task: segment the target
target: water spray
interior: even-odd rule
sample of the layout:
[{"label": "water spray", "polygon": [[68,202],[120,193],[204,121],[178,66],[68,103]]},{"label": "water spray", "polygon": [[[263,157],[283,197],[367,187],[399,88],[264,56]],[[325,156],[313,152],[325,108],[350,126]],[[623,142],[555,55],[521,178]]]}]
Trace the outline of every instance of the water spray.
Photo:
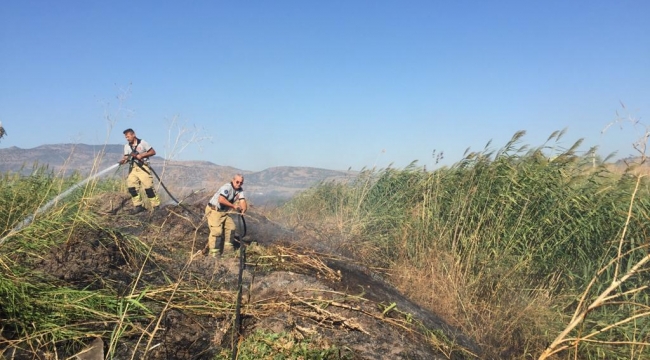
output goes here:
[{"label": "water spray", "polygon": [[5,236],[0,240],[0,245],[2,245],[5,240],[16,233],[24,227],[28,225],[34,220],[35,216],[46,211],[55,204],[61,199],[67,196],[75,190],[82,186],[93,179],[99,177],[121,165],[117,163],[108,168],[89,177],[74,185],[51,200],[47,203],[36,210],[34,214],[31,215],[26,218],[19,224],[15,227]]}]

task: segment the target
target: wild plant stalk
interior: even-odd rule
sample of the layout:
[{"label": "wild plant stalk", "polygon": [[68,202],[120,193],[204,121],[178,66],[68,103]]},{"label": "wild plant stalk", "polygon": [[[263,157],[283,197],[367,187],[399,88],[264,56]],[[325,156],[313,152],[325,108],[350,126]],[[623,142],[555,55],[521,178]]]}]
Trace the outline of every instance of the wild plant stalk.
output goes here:
[{"label": "wild plant stalk", "polygon": [[[570,338],[567,337],[576,327],[583,323],[588,314],[595,309],[611,304],[616,305],[617,301],[623,300],[627,296],[642,292],[648,289],[648,285],[632,285],[632,289],[612,295],[621,285],[643,270],[644,265],[650,261],[650,255],[646,255],[635,263],[626,273],[619,276],[620,267],[623,262],[635,249],[629,253],[620,253],[626,238],[627,229],[633,210],[633,205],[642,177],[639,177],[630,201],[630,206],[628,212],[628,218],[625,224],[623,232],[619,241],[619,255],[614,259],[593,278],[582,295],[572,319],[565,329],[560,333],[540,356],[540,360],[545,359],[555,354],[573,347],[577,347],[580,342],[590,341],[595,336],[641,318],[650,318],[650,311],[645,311],[648,304],[638,303],[634,304],[641,310],[630,316],[593,331],[589,334]],[[588,294],[599,278],[609,267],[614,267],[614,275],[609,286],[593,300],[590,304],[586,304]],[[646,341],[598,341],[608,345],[636,345],[641,347],[650,346],[650,342]]]},{"label": "wild plant stalk", "polygon": [[[213,137],[204,135],[206,130],[195,127],[190,128],[185,125],[180,123],[178,116],[174,116],[169,122],[168,127],[168,138],[165,147],[165,153],[163,167],[159,174],[161,181],[164,177],[168,162],[172,160],[184,152],[184,150],[191,145],[196,145],[200,148],[203,141],[211,141]],[[158,184],[157,191],[160,191],[161,184]]]}]

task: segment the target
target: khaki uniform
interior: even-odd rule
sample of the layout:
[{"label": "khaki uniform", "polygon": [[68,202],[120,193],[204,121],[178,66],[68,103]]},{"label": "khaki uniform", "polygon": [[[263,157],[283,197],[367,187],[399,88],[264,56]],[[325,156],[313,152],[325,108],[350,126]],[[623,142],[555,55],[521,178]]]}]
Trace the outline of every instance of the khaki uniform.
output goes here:
[{"label": "khaki uniform", "polygon": [[[142,183],[142,187],[146,189],[153,189],[153,176],[151,176],[151,170],[147,164],[143,164],[141,169],[138,165],[134,165],[129,174],[129,177],[126,178],[126,186],[137,189]],[[138,206],[142,205],[142,198],[139,193],[135,196],[132,196],[131,199],[133,202],[133,206]],[[160,205],[160,199],[157,194],[152,197],[149,197],[149,201],[151,202],[151,206],[155,207]]]},{"label": "khaki uniform", "polygon": [[[150,191],[146,191],[150,202],[153,207],[156,207],[160,205],[160,199],[153,191],[153,181],[152,172],[147,163],[142,164],[142,169],[139,165],[134,164],[127,178],[127,187],[137,189],[141,184],[144,189],[151,189]],[[134,206],[139,206],[143,205],[142,199],[139,193],[131,198]],[[154,197],[149,197],[149,193],[153,193]]]},{"label": "khaki uniform", "polygon": [[[229,213],[231,209],[220,204],[218,199],[222,196],[231,203],[234,204],[240,201],[245,201],[245,196],[243,188],[235,189],[231,183],[227,183],[222,186],[213,196],[209,201],[205,209],[206,216],[210,232],[208,239],[208,247],[211,255],[215,255],[218,253],[226,253],[234,251],[232,240],[233,234],[236,229],[235,223]],[[223,243],[220,236],[223,235]]]},{"label": "khaki uniform", "polygon": [[[143,206],[142,196],[139,193],[139,187],[141,184],[152,207],[155,208],[159,206],[161,202],[153,187],[153,172],[150,167],[148,158],[140,161],[138,166],[137,160],[132,159],[130,166],[130,170],[127,179],[127,183],[128,191],[131,195],[133,204],[136,209]],[[148,152],[151,148],[150,144],[144,140],[137,138],[135,146],[128,143],[124,145],[124,151],[123,153],[127,158],[130,154],[135,153],[142,154]]]},{"label": "khaki uniform", "polygon": [[[210,232],[208,240],[208,246],[211,254],[220,253],[227,253],[235,250],[231,241],[233,232],[236,230],[236,226],[233,220],[230,216],[227,211],[221,211],[210,205],[207,205],[205,209],[206,216]],[[220,237],[223,233],[223,238]]]}]

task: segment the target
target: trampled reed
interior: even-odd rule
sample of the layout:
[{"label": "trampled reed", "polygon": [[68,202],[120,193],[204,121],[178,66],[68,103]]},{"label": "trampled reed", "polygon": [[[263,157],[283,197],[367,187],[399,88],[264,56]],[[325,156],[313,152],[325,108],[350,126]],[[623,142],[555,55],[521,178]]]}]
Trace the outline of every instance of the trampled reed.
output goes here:
[{"label": "trampled reed", "polygon": [[[85,338],[99,326],[119,322],[118,310],[134,300],[119,298],[109,291],[95,291],[71,288],[41,272],[35,272],[33,264],[67,240],[74,228],[96,224],[91,214],[80,210],[84,205],[84,199],[97,189],[116,186],[114,182],[109,181],[98,187],[96,182],[71,193],[70,198],[55,205],[51,211],[38,213],[38,209],[65,189],[78,182],[82,178],[77,174],[65,177],[58,177],[44,166],[36,166],[29,176],[9,173],[0,178],[0,218],[2,222],[0,234],[4,240],[1,246],[0,257],[1,268],[0,275],[0,313],[4,319],[2,330],[12,335],[11,339],[3,342],[3,347],[10,346],[44,352],[56,348],[58,342],[64,339],[73,347],[76,340]],[[127,321],[131,330],[139,328],[130,321],[143,320],[150,316],[143,307],[136,307]],[[21,227],[24,218],[34,220]]]},{"label": "trampled reed", "polygon": [[[93,182],[73,192],[46,212],[38,213],[37,209],[80,180],[78,176],[59,178],[43,167],[29,175],[5,174],[0,180],[0,239],[10,234],[0,246],[0,353],[10,356],[15,349],[24,357],[38,357],[63,358],[80,351],[94,336],[106,342],[106,358],[145,358],[161,344],[152,342],[161,338],[168,329],[164,322],[169,312],[179,311],[228,324],[235,305],[236,292],[210,278],[203,279],[189,270],[197,249],[194,244],[200,236],[197,232],[199,224],[194,224],[194,232],[184,235],[183,241],[192,241],[191,251],[177,253],[179,258],[161,260],[172,264],[173,271],[163,271],[158,259],[165,257],[151,244],[159,244],[170,236],[166,223],[176,216],[171,213],[159,225],[147,224],[148,242],[115,226],[118,216],[103,217],[92,209],[95,199],[119,191],[124,193],[123,184],[110,179]],[[65,263],[67,244],[84,247],[87,242],[98,248],[113,248],[112,258],[100,264],[105,268],[124,268],[123,284],[110,277],[105,277],[95,268],[82,269],[71,282],[66,280],[66,273],[50,274],[41,264],[57,264],[56,258]],[[307,333],[294,346],[264,349],[279,356],[336,359],[353,358],[331,344],[313,342]],[[256,351],[279,337],[294,339],[286,334],[257,334],[242,340],[240,358],[256,359]],[[269,301],[260,309],[253,307],[245,311],[252,316],[265,311],[275,312],[286,305]],[[230,358],[233,351],[223,347],[215,340],[214,348],[222,350],[214,358]],[[131,228],[137,226],[137,219],[124,215],[122,219]],[[14,231],[22,219],[37,214],[29,224]],[[72,253],[79,257],[83,249]],[[186,227],[193,221],[183,220]]]}]

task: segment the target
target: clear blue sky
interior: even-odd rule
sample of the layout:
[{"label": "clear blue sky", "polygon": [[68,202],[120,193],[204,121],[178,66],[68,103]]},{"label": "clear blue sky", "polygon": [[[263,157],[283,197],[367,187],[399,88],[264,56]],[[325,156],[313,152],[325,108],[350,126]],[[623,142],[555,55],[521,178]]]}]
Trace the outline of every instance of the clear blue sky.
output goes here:
[{"label": "clear blue sky", "polygon": [[[489,140],[498,149],[518,130],[528,131],[523,143],[540,146],[553,131],[567,128],[566,147],[582,137],[588,146],[599,146],[603,155],[617,150],[620,157],[635,154],[631,146],[643,129],[613,127],[601,135],[601,130],[620,115],[632,116],[650,125],[650,1],[246,1],[59,1],[5,0],[0,3],[0,119],[9,135],[0,141],[0,147],[30,148],[51,143],[124,144],[123,129],[132,127],[162,155],[180,160],[203,160],[253,171],[275,166],[308,166],[340,170],[387,166],[404,167],[413,161],[433,167],[432,151],[445,152],[444,165],[459,161],[465,149],[481,150]],[[198,136],[180,151],[171,151],[179,126]]]}]

